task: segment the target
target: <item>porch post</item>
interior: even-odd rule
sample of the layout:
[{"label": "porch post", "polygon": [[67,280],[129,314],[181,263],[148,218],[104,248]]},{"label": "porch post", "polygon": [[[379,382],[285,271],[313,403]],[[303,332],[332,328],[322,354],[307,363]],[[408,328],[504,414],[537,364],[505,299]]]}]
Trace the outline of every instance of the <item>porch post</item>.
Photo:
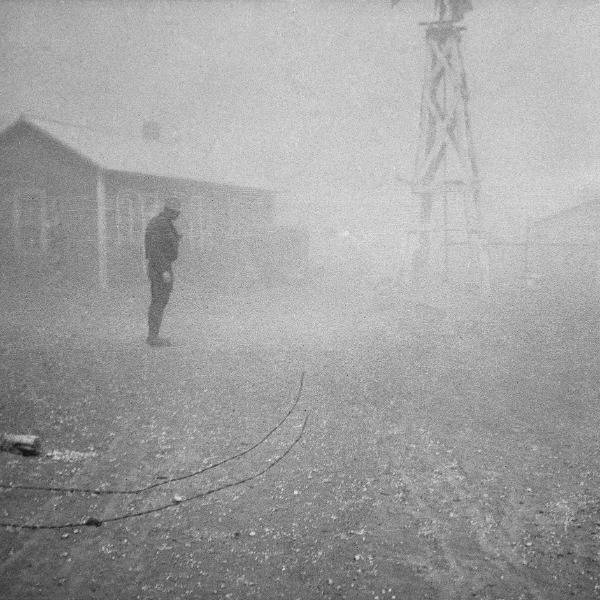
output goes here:
[{"label": "porch post", "polygon": [[133,192],[127,193],[128,207],[128,241],[133,244],[134,240],[134,228],[136,215],[135,212],[135,202],[137,199],[137,194]]},{"label": "porch post", "polygon": [[16,190],[13,194],[12,203],[12,209],[13,241],[13,245],[16,257],[20,259],[21,247],[20,222],[21,213],[20,200],[20,195]]},{"label": "porch post", "polygon": [[39,196],[40,206],[40,239],[39,241],[42,252],[46,255],[48,251],[49,246],[48,241],[48,212],[47,197],[45,191],[41,191]]},{"label": "porch post", "polygon": [[97,216],[97,239],[98,261],[98,281],[101,288],[106,290],[108,287],[107,258],[106,219],[106,195],[104,174],[102,170],[98,168],[96,186]]}]

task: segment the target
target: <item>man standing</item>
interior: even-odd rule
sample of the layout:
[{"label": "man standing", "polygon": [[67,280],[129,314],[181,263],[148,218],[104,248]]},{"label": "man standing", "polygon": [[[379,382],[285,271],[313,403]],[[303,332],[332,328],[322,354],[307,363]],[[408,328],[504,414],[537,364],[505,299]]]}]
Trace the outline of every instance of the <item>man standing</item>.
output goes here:
[{"label": "man standing", "polygon": [[180,236],[175,227],[174,222],[180,214],[181,204],[177,198],[168,198],[165,203],[163,211],[149,221],[145,234],[145,256],[148,262],[147,269],[151,287],[151,301],[148,313],[148,332],[147,343],[152,346],[163,346],[170,345],[169,341],[158,336],[165,308],[168,302],[173,286],[173,278],[172,263],[177,259]]}]

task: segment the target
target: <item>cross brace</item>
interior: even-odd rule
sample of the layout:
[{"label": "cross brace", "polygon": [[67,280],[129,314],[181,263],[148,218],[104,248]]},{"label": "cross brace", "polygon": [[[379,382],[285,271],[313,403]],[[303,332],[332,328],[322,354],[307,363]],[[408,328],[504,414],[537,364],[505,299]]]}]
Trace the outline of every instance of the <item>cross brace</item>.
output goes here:
[{"label": "cross brace", "polygon": [[469,253],[468,260],[471,276],[485,293],[489,290],[489,262],[486,244],[482,235],[482,219],[480,203],[479,173],[475,153],[469,113],[469,95],[461,47],[461,32],[465,29],[450,22],[438,22],[427,23],[426,40],[430,60],[424,83],[422,96],[419,133],[419,142],[415,165],[413,191],[420,205],[419,229],[409,242],[405,272],[414,276],[430,267],[430,259],[432,223],[432,214],[437,204],[443,203],[443,272],[448,273],[448,232],[457,225],[448,221],[448,191],[460,189],[460,194],[454,194],[462,204],[461,226],[468,240]]}]

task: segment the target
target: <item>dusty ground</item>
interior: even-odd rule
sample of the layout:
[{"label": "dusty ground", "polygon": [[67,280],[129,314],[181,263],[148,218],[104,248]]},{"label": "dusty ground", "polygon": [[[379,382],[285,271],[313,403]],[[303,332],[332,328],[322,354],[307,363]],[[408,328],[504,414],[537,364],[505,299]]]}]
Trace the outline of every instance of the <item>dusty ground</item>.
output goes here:
[{"label": "dusty ground", "polygon": [[298,407],[272,436],[246,455],[195,477],[132,496],[97,496],[0,489],[0,521],[18,523],[61,524],[93,516],[102,520],[169,503],[258,473],[282,455],[300,434],[305,415],[309,419],[299,442],[269,471],[245,483],[151,514],[92,527],[34,531],[5,527],[0,530],[0,590],[6,599],[348,598],[447,599],[555,599],[600,597],[599,391],[600,383],[598,309],[587,306],[565,306],[540,295],[502,305],[434,294],[408,295],[388,285],[333,288],[323,285],[313,289],[287,287],[232,295],[178,287],[164,325],[178,343],[173,349],[148,349],[143,342],[145,290],[101,295],[20,292],[4,297],[0,331],[0,412],[3,431],[40,434],[46,454],[38,459],[0,453],[0,482],[130,488],[178,476],[239,453],[259,441],[288,411],[305,373]]}]

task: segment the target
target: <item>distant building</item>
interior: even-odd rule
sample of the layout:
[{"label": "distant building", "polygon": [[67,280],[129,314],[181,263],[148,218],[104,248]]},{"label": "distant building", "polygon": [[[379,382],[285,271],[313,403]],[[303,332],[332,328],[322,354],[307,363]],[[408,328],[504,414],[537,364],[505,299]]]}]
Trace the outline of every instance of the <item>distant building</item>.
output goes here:
[{"label": "distant building", "polygon": [[208,171],[197,153],[158,142],[154,130],[139,138],[119,136],[77,126],[23,116],[0,132],[0,248],[2,268],[12,265],[16,274],[23,267],[60,271],[72,275],[94,275],[102,287],[130,267],[139,268],[143,261],[143,232],[148,219],[159,211],[166,196],[175,195],[182,199],[184,207],[179,225],[187,248],[192,254],[206,255],[231,246],[231,240],[258,236],[272,225],[276,190],[263,182],[237,177],[233,180],[216,171]]},{"label": "distant building", "polygon": [[597,290],[600,280],[600,194],[587,193],[587,198],[584,202],[532,223],[529,239],[528,271],[548,283],[558,285],[573,293]]}]

